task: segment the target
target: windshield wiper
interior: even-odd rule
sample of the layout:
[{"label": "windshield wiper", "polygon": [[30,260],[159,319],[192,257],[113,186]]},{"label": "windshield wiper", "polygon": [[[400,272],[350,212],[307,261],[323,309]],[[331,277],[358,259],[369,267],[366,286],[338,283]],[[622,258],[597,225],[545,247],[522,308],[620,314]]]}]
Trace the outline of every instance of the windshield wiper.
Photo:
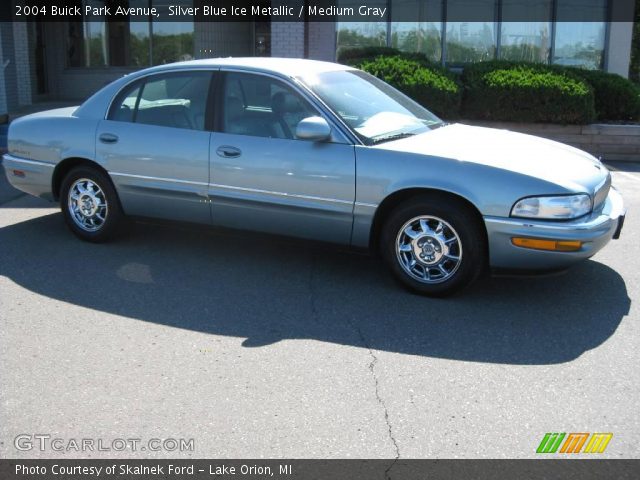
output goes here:
[{"label": "windshield wiper", "polygon": [[402,133],[394,134],[391,135],[379,137],[371,139],[372,144],[376,144],[383,143],[389,141],[415,136],[417,134],[415,133],[406,132]]}]

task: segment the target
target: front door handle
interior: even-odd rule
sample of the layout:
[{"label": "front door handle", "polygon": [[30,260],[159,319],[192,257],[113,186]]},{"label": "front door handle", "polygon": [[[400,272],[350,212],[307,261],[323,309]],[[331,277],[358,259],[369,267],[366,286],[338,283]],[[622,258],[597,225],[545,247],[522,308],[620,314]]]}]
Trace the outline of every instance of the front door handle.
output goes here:
[{"label": "front door handle", "polygon": [[241,156],[241,150],[235,147],[229,146],[220,146],[216,151],[216,152],[220,157],[229,158],[236,158],[240,156]]},{"label": "front door handle", "polygon": [[108,133],[104,133],[99,136],[99,140],[103,143],[108,144],[114,144],[118,142],[118,136],[113,134]]}]

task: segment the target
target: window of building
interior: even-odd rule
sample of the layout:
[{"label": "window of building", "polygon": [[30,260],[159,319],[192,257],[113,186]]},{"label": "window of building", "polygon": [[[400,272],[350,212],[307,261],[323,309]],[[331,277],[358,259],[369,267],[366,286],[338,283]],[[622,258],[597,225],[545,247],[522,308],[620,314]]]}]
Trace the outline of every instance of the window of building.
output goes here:
[{"label": "window of building", "polygon": [[[388,7],[389,22],[357,23],[337,20],[337,54],[343,49],[368,46],[391,46],[403,51],[424,53],[429,59],[453,66],[498,58],[507,60],[552,63],[598,69],[603,67],[607,25],[607,11],[610,0],[388,0],[379,6]],[[355,6],[354,0],[340,0],[340,6]],[[460,21],[466,18],[477,21]]]},{"label": "window of building", "polygon": [[604,59],[607,12],[607,0],[580,0],[577,6],[575,0],[558,0],[556,20],[557,18],[553,63],[571,66],[579,66],[592,69],[602,68]]},{"label": "window of building", "polygon": [[[139,17],[132,16],[124,20],[113,17],[106,17],[101,20],[92,16],[92,21],[79,20],[67,22],[67,67],[144,67],[184,60],[192,59],[194,55],[194,22],[159,22],[143,16]],[[159,11],[168,9],[167,0],[77,0],[78,4],[98,7],[117,4],[125,7],[140,8],[156,7]],[[194,0],[172,0],[171,5],[192,6]]]},{"label": "window of building", "polygon": [[359,47],[378,46],[387,46],[387,22],[337,22],[337,42],[338,52],[342,49],[347,49]]},{"label": "window of building", "polygon": [[[341,50],[359,47],[378,46],[387,46],[388,38],[388,25],[387,18],[381,18],[380,21],[370,22],[351,22],[346,18],[337,17],[336,26],[337,37],[336,39],[338,52]],[[355,0],[339,0],[339,8],[352,8],[357,11],[362,2]],[[388,0],[373,0],[366,5],[372,7],[388,8]]]},{"label": "window of building", "polygon": [[[442,30],[443,4],[441,0],[405,0],[401,2],[394,2],[391,12],[391,46],[407,52],[417,52],[425,54],[430,60],[441,61],[442,55]],[[416,22],[394,21],[395,18],[404,20],[407,18],[415,18]]]},{"label": "window of building", "polygon": [[[500,40],[499,57],[506,60],[548,63],[550,58],[552,28],[553,0],[502,0],[502,18],[507,19],[500,24]],[[522,21],[508,21],[515,18]]]},{"label": "window of building", "polygon": [[[469,22],[447,21],[446,26],[446,63],[451,64],[461,64],[473,62],[492,60],[496,57],[497,37],[496,21]],[[447,5],[447,18],[453,18],[496,18],[496,0],[448,0]]]}]

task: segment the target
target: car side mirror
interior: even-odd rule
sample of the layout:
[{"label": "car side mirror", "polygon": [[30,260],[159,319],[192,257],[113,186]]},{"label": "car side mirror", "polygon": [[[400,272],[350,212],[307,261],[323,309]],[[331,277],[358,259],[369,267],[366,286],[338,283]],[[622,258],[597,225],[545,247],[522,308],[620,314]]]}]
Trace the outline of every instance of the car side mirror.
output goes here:
[{"label": "car side mirror", "polygon": [[318,142],[326,140],[331,136],[331,128],[328,123],[324,118],[317,116],[309,117],[302,120],[297,125],[295,134],[297,139],[308,140]]}]

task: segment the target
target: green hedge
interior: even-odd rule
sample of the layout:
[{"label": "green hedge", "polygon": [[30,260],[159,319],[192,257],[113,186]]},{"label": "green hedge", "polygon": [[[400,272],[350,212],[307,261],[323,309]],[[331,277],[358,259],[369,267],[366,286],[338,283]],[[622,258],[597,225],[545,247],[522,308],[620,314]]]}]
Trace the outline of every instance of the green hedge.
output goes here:
[{"label": "green hedge", "polygon": [[591,85],[594,91],[596,115],[599,121],[636,121],[640,116],[640,88],[634,83],[618,75],[600,71],[588,70],[573,68],[567,68],[570,72],[578,76]]},{"label": "green hedge", "polygon": [[565,70],[540,64],[534,64],[494,61],[470,65],[465,68],[462,79],[465,88],[463,108],[463,114],[466,118],[473,119],[532,122],[570,123],[585,124],[591,122],[596,118],[594,94],[591,86],[579,77]]},{"label": "green hedge", "polygon": [[343,49],[339,50],[337,57],[337,62],[347,65],[358,67],[363,61],[370,61],[380,56],[395,56],[402,55],[402,52],[397,49],[389,47],[372,46],[370,47],[363,47]]},{"label": "green hedge", "polygon": [[458,117],[462,96],[462,90],[455,75],[439,66],[429,66],[424,62],[409,59],[402,56],[379,56],[371,60],[365,60],[358,64],[361,69],[383,80],[404,93],[437,115],[450,119]]},{"label": "green hedge", "polygon": [[443,118],[454,119],[461,115],[467,119],[585,124],[595,121],[637,121],[640,117],[640,86],[618,75],[572,67],[508,61],[490,61],[471,64],[466,67],[461,77],[432,62],[424,54],[402,52],[394,48],[377,46],[341,50],[337,59],[342,63],[366,70],[391,84]]},{"label": "green hedge", "polygon": [[359,68],[362,63],[373,61],[381,56],[388,57],[400,57],[404,59],[414,61],[425,67],[445,72],[454,76],[448,69],[443,68],[441,64],[433,62],[424,54],[416,52],[406,52],[390,47],[373,46],[369,47],[361,47],[341,50],[338,55],[338,62],[347,65],[353,66]]}]

